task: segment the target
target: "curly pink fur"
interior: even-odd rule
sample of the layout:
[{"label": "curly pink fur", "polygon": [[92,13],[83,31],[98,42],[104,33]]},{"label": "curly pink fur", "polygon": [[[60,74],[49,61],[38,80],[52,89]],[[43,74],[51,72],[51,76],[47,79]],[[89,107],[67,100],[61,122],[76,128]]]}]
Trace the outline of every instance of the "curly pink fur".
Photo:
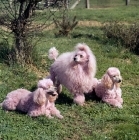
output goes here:
[{"label": "curly pink fur", "polygon": [[95,87],[95,91],[97,96],[99,97],[105,102],[116,107],[122,108],[123,100],[121,96],[122,96],[122,91],[120,87],[121,80],[122,80],[119,69],[115,67],[110,67],[103,76],[101,80],[98,80],[98,82]]},{"label": "curly pink fur", "polygon": [[94,82],[93,79],[96,73],[96,59],[93,53],[87,45],[83,43],[79,43],[75,46],[75,50],[72,52],[67,52],[60,55],[51,66],[50,72],[50,76],[55,85],[58,89],[59,91],[60,85],[60,84],[64,85],[74,96],[74,102],[80,105],[83,105],[85,100],[84,93],[88,93],[92,91],[93,89],[93,87],[92,83]]},{"label": "curly pink fur", "polygon": [[52,91],[52,88],[53,90],[56,89],[51,87],[53,87],[53,82],[49,79],[43,79],[38,82],[38,88],[33,92],[31,92],[25,89],[18,89],[11,92],[7,94],[6,98],[4,100],[1,104],[2,108],[6,110],[18,110],[26,113],[30,116],[33,117],[43,115],[47,116],[48,118],[52,118],[53,115],[56,116],[60,119],[64,117],[60,114],[60,111],[56,109],[54,101],[55,101],[57,97],[58,93],[57,95],[56,91],[53,91],[56,96],[56,97],[53,97],[55,100],[53,100],[49,101],[49,97],[52,96],[48,94],[49,90]]}]

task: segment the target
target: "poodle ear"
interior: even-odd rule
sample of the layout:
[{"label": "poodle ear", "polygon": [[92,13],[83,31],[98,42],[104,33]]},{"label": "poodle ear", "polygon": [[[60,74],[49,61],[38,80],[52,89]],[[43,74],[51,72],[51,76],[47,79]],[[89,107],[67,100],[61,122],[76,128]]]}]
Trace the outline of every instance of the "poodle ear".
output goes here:
[{"label": "poodle ear", "polygon": [[111,88],[113,83],[111,79],[108,74],[105,74],[102,79],[102,81],[104,84],[104,86],[108,89],[110,89]]},{"label": "poodle ear", "polygon": [[46,101],[46,97],[43,89],[41,88],[39,88],[34,92],[33,101],[39,105],[43,105]]}]

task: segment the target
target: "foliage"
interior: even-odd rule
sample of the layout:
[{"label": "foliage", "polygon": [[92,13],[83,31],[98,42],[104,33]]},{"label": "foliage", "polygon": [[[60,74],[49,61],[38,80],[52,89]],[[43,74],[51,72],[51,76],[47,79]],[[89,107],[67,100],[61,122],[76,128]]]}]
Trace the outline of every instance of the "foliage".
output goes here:
[{"label": "foliage", "polygon": [[73,29],[75,28],[78,23],[77,19],[76,21],[76,16],[72,17],[74,18],[72,20],[71,18],[68,14],[70,13],[65,12],[65,11],[64,9],[62,15],[61,20],[54,19],[54,23],[55,23],[57,29],[59,30],[58,33],[55,33],[56,36],[68,36]]},{"label": "foliage", "polygon": [[130,50],[135,52],[135,53],[139,54],[139,24],[135,23],[137,24],[129,24],[117,22],[110,22],[105,24],[103,30],[104,30],[104,34],[105,34],[107,38],[115,41],[115,43],[120,43],[125,46],[129,48]]},{"label": "foliage", "polygon": [[[10,31],[13,35],[13,39],[14,38],[12,50],[13,56],[12,54],[13,62],[20,64],[20,65],[31,64],[34,62],[32,55],[34,48],[39,39],[38,38],[35,42],[34,39],[34,37],[36,32],[39,32],[46,26],[45,23],[37,26],[33,24],[34,16],[37,3],[41,0],[26,0],[22,1],[18,0],[17,1],[13,1],[11,4],[9,1],[1,1],[1,7],[0,12],[1,10],[0,19],[0,25],[5,27],[5,28],[9,29],[9,33]],[[49,17],[45,19],[47,20],[50,19],[51,15],[49,15]],[[37,53],[36,54],[37,56]]]}]

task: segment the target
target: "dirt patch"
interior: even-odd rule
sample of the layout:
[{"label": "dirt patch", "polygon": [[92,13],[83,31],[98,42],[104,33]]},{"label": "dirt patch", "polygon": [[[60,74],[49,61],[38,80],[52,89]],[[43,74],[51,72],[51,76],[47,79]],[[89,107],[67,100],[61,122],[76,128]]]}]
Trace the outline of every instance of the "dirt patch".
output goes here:
[{"label": "dirt patch", "polygon": [[0,26],[0,27],[3,31],[10,32],[11,32],[11,30],[4,26]]},{"label": "dirt patch", "polygon": [[84,26],[88,27],[92,26],[97,27],[101,27],[102,25],[102,23],[97,21],[79,21],[78,25],[80,26]]},{"label": "dirt patch", "polygon": [[[97,21],[79,21],[78,26],[83,26],[88,27],[92,26],[97,27],[101,27],[102,25],[102,23]],[[55,28],[55,24],[52,24],[44,28],[42,29],[46,31],[49,30],[53,30]],[[11,32],[12,31],[4,26],[0,26],[1,29],[7,32]],[[36,27],[40,26],[40,30],[41,29],[41,25],[37,25],[36,26]],[[33,25],[34,27],[34,24]]]}]

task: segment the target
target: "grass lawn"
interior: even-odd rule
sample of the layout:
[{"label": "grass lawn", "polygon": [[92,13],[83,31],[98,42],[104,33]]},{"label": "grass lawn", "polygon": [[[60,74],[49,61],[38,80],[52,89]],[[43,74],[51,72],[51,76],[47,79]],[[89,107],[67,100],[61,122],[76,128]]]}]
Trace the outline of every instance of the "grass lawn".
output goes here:
[{"label": "grass lawn", "polygon": [[[64,117],[64,119],[60,120],[56,118],[52,119],[48,119],[44,115],[37,118],[31,118],[25,114],[15,111],[11,112],[7,112],[1,109],[0,110],[0,140],[105,140],[138,140],[139,136],[139,88],[139,57],[123,47],[112,42],[104,41],[103,34],[101,27],[97,27],[91,24],[90,26],[86,25],[78,25],[69,37],[55,37],[54,33],[57,29],[45,30],[42,34],[38,34],[37,37],[41,37],[41,42],[38,43],[37,49],[39,54],[43,59],[38,68],[34,66],[29,66],[25,68],[18,66],[12,66],[10,67],[0,61],[0,102],[2,102],[7,93],[21,87],[25,88],[32,91],[36,85],[38,80],[44,77],[48,74],[50,66],[53,62],[47,59],[47,53],[49,48],[54,46],[58,49],[60,53],[68,51],[72,51],[74,46],[78,43],[82,43],[83,42],[87,44],[95,54],[97,62],[97,72],[96,77],[100,79],[107,69],[109,67],[114,66],[119,68],[123,77],[122,90],[122,94],[124,102],[123,109],[118,109],[101,102],[99,102],[91,98],[86,97],[86,103],[83,107],[75,105],[72,100],[72,96],[65,87],[56,102],[56,106]],[[138,11],[139,7],[129,6],[131,7],[117,7],[106,9],[79,9],[71,11],[71,15],[77,15],[77,20],[82,21],[98,21],[102,23],[108,21],[115,20],[132,23],[139,21],[139,13]]]}]

